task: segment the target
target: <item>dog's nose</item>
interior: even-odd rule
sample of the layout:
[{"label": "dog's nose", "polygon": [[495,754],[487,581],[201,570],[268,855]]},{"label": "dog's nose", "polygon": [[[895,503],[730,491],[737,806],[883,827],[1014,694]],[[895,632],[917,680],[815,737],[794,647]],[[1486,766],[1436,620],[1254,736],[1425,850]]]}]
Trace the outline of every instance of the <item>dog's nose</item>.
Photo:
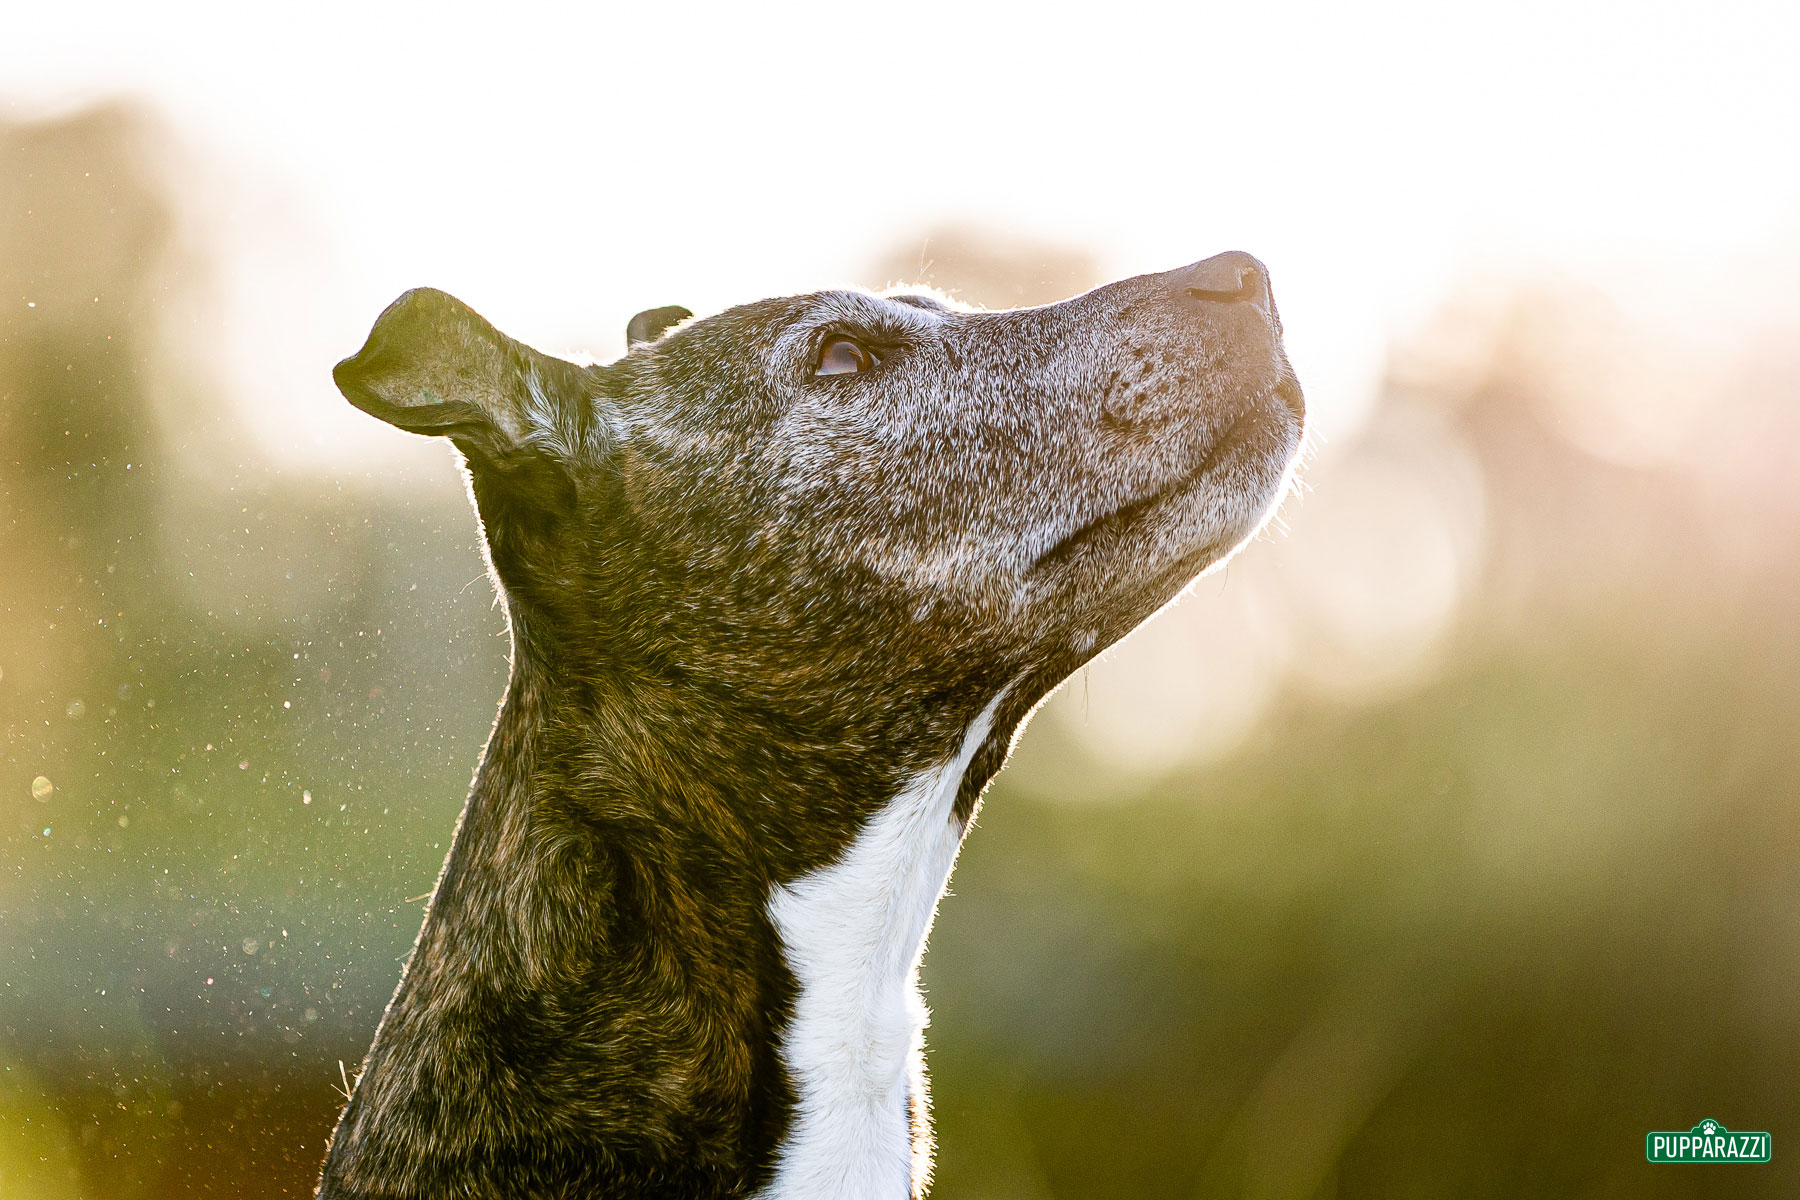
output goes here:
[{"label": "dog's nose", "polygon": [[1205,302],[1228,303],[1249,303],[1265,313],[1271,312],[1271,294],[1266,271],[1255,257],[1240,251],[1229,251],[1201,261],[1171,273],[1171,283],[1192,299]]}]

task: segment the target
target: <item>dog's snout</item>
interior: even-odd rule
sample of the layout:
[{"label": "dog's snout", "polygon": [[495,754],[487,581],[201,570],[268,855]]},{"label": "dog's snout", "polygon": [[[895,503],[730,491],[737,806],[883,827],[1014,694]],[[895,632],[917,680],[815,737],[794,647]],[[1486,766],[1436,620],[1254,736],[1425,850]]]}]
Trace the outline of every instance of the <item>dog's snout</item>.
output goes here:
[{"label": "dog's snout", "polygon": [[1266,271],[1255,257],[1240,251],[1229,251],[1201,261],[1171,273],[1171,283],[1189,298],[1203,302],[1226,303],[1248,303],[1266,313],[1271,310],[1271,294]]}]

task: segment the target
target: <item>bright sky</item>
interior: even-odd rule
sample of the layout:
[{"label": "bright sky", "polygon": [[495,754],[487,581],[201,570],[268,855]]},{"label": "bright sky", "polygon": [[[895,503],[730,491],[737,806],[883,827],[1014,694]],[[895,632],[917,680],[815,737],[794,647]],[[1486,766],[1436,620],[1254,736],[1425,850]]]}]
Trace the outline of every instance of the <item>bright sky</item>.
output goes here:
[{"label": "bright sky", "polygon": [[1477,6],[1430,2],[1399,4],[1084,6],[949,4],[709,5],[14,4],[0,46],[0,106],[16,119],[117,92],[147,97],[199,156],[256,185],[222,184],[215,219],[227,228],[221,366],[240,392],[256,387],[283,438],[304,427],[323,449],[366,434],[336,399],[322,365],[354,349],[378,309],[404,288],[426,282],[454,291],[525,341],[614,355],[632,311],[671,302],[697,309],[839,282],[883,248],[949,220],[1087,245],[1118,275],[1167,268],[1232,247],[1270,263],[1294,358],[1325,434],[1350,427],[1364,404],[1386,344],[1473,267],[1544,262],[1577,271],[1625,260],[1702,261],[1800,240],[1800,4],[1516,2]]}]

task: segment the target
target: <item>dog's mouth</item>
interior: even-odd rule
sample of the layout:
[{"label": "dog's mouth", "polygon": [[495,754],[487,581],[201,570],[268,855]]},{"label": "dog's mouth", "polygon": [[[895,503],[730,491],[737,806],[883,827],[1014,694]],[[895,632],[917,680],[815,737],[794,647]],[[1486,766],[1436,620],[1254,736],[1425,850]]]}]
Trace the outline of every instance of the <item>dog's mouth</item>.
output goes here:
[{"label": "dog's mouth", "polygon": [[[1067,534],[1043,553],[1034,564],[1034,568],[1052,568],[1075,558],[1091,545],[1108,539],[1141,523],[1147,514],[1165,502],[1189,492],[1200,484],[1224,461],[1253,440],[1278,418],[1258,407],[1236,417],[1226,428],[1196,467],[1147,494],[1099,516]],[[1284,384],[1281,397],[1290,411],[1296,410],[1297,399],[1289,397]]]}]

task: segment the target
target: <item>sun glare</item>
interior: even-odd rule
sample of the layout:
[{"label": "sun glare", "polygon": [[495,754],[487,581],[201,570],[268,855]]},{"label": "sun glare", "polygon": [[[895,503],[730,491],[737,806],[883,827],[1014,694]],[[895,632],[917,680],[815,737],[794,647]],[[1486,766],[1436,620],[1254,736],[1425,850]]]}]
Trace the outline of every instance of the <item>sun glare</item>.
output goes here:
[{"label": "sun glare", "polygon": [[[162,8],[112,4],[78,21],[52,5],[21,8],[0,48],[8,111],[16,117],[123,90],[165,116],[199,164],[231,163],[229,177],[194,197],[198,216],[235,242],[217,283],[231,348],[214,366],[256,412],[270,454],[297,462],[344,459],[372,446],[317,368],[354,348],[374,311],[404,288],[427,282],[455,292],[525,339],[609,356],[621,350],[624,319],[646,305],[678,302],[696,310],[861,275],[874,257],[946,220],[970,220],[1095,249],[1109,275],[1156,270],[1239,246],[1267,261],[1326,446],[1366,412],[1386,337],[1422,317],[1479,256],[1588,268],[1621,256],[1691,258],[1794,234],[1800,159],[1780,152],[1800,105],[1784,50],[1796,29],[1793,6],[1772,4],[1727,24],[1702,4],[1574,6],[1531,4],[1541,22],[1454,4],[1166,10],[1154,20],[1092,21],[1077,31],[978,4],[941,19],[898,22],[877,9],[839,8],[769,39],[748,8],[684,16],[679,35],[649,7],[525,6],[499,22],[453,7],[433,12],[339,3],[301,24],[274,10],[191,4],[181,19]],[[1001,39],[1033,74],[997,73],[986,48]],[[868,150],[820,165],[813,148],[842,142]],[[856,44],[854,68],[835,51]]]}]

